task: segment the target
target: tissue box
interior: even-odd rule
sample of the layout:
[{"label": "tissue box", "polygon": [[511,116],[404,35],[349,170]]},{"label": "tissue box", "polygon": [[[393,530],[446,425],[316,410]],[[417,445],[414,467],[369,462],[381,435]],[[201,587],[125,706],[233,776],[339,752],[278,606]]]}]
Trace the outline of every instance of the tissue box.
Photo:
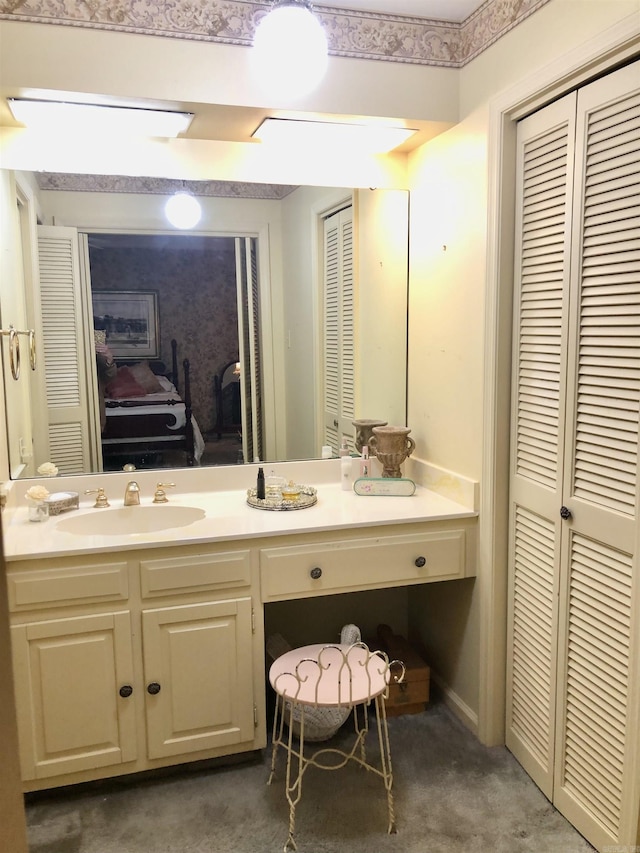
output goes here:
[{"label": "tissue box", "polygon": [[75,492],[60,492],[49,495],[45,500],[48,505],[50,515],[56,515],[71,509],[75,509],[79,508],[79,493]]}]

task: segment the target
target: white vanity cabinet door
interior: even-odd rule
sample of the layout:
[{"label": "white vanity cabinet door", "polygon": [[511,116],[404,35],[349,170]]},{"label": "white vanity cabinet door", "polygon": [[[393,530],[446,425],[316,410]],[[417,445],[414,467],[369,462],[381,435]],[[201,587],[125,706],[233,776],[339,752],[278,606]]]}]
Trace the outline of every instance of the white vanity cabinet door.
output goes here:
[{"label": "white vanity cabinet door", "polygon": [[128,690],[134,685],[130,613],[126,611],[93,615],[79,616],[14,625],[11,629],[22,772],[24,780],[43,779],[69,773],[122,764],[136,759],[135,693]]},{"label": "white vanity cabinet door", "polygon": [[243,598],[142,610],[142,625],[148,758],[158,759],[250,742],[255,736],[254,716],[252,612],[251,598]]}]

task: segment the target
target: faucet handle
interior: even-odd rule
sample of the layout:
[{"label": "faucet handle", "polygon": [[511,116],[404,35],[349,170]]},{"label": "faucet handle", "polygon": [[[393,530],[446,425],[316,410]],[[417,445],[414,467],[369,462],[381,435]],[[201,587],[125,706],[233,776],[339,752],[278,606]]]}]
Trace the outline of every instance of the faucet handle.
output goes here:
[{"label": "faucet handle", "polygon": [[164,489],[168,488],[175,487],[175,483],[157,483],[156,490],[154,494],[153,503],[163,503],[168,502]]},{"label": "faucet handle", "polygon": [[102,508],[110,506],[104,488],[100,487],[98,488],[89,490],[85,490],[84,494],[95,494],[97,495],[95,503],[93,508]]}]

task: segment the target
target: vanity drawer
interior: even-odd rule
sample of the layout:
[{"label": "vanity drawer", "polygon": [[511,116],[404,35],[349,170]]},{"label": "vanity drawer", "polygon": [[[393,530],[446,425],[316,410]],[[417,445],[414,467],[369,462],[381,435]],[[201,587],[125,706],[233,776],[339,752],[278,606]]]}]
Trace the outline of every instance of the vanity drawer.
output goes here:
[{"label": "vanity drawer", "polygon": [[361,539],[344,542],[329,542],[321,544],[262,549],[260,553],[260,563],[262,595],[264,601],[339,593],[390,586],[398,586],[465,577],[465,531],[455,529],[430,533]]},{"label": "vanity drawer", "polygon": [[129,594],[128,571],[128,562],[123,561],[95,564],[71,564],[67,563],[41,570],[9,571],[7,575],[9,606],[12,613],[49,606],[72,606],[78,603],[127,600]]},{"label": "vanity drawer", "polygon": [[140,560],[141,588],[143,598],[150,598],[171,593],[189,593],[210,590],[249,586],[251,581],[251,550],[230,551],[194,554],[161,559]]}]

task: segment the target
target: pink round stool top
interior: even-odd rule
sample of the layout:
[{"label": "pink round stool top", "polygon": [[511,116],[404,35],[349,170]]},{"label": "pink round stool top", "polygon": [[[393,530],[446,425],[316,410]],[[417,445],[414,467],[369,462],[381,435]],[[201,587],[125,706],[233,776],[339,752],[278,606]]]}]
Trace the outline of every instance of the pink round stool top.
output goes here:
[{"label": "pink round stool top", "polygon": [[329,707],[354,705],[366,702],[385,691],[390,679],[389,664],[385,657],[370,651],[366,646],[335,644],[315,644],[294,649],[281,655],[270,667],[269,680],[275,691],[285,698],[298,703]]}]

